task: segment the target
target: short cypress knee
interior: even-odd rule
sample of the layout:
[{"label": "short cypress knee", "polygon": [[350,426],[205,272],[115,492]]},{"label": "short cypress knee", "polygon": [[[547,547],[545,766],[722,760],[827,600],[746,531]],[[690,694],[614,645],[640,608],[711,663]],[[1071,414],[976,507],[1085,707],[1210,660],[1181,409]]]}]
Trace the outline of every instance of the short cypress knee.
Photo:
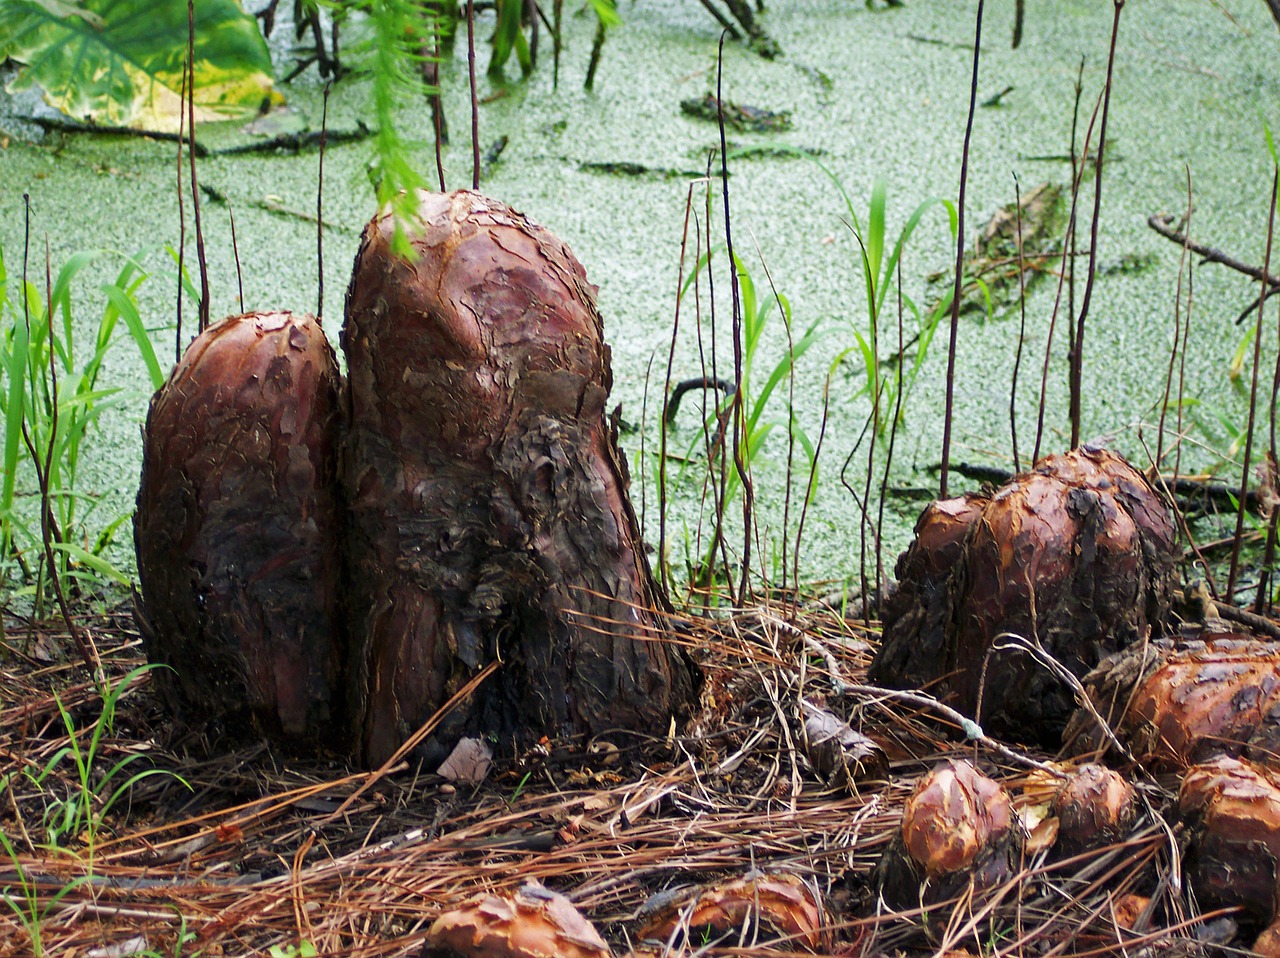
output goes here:
[{"label": "short cypress knee", "polygon": [[169,665],[154,674],[174,708],[195,721],[220,723],[233,737],[267,737],[302,751],[344,742],[338,723],[342,652],[335,609],[339,577],[337,487],[339,376],[332,351],[315,319],[281,311],[234,316],[210,327],[192,342],[167,382],[151,401],[144,439],[144,458],[135,523],[135,544],[147,627],[145,641],[149,659]]}]

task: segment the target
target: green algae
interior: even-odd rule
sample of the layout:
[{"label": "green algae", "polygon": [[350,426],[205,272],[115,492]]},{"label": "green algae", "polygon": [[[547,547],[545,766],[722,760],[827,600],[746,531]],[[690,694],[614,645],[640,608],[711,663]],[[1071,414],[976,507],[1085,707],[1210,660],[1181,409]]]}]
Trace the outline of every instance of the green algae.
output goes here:
[{"label": "green algae", "polygon": [[[785,55],[766,61],[740,45],[725,45],[724,96],[791,116],[792,130],[736,137],[755,157],[733,165],[729,186],[736,248],[761,286],[767,272],[790,301],[800,330],[821,319],[828,334],[797,366],[795,385],[780,390],[771,414],[779,425],[754,464],[764,569],[776,575],[784,560],[780,530],[787,498],[787,406],[808,436],[825,435],[816,494],[808,508],[800,554],[804,579],[857,576],[861,531],[864,439],[842,482],[840,474],[871,410],[857,366],[837,357],[868,324],[858,247],[841,197],[817,164],[764,152],[778,144],[813,151],[863,210],[875,176],[889,179],[891,236],[921,200],[957,194],[976,3],[926,3],[870,11],[862,4],[796,0],[769,10],[763,23]],[[672,332],[690,178],[600,176],[592,165],[624,163],[662,172],[706,166],[707,125],[682,114],[680,104],[714,89],[717,30],[695,2],[658,0],[624,8],[591,93],[581,90],[592,24],[572,18],[557,91],[548,64],[523,83],[482,80],[481,140],[510,139],[482,187],[548,226],[570,243],[597,285],[614,359],[614,403],[643,431],[627,439],[648,539],[658,540],[657,461],[662,384]],[[1128,3],[1121,22],[1110,134],[1123,148],[1107,155],[1098,260],[1142,267],[1103,271],[1095,291],[1085,346],[1084,436],[1108,436],[1136,462],[1152,447],[1173,329],[1180,250],[1145,227],[1148,214],[1184,208],[1189,168],[1195,200],[1192,235],[1260,263],[1271,174],[1262,121],[1280,122],[1280,41],[1263,5],[1240,0]],[[172,145],[136,139],[39,134],[0,109],[0,239],[11,264],[22,242],[22,193],[31,193],[36,242],[48,240],[54,263],[87,246],[143,252],[155,274],[140,293],[158,348],[173,356],[176,280],[162,246],[179,242],[176,157]],[[1083,55],[1085,121],[1104,78],[1111,5],[1072,0],[1030,2],[1022,47],[1009,49],[1012,8],[988,7],[979,99],[1012,86],[997,109],[977,111],[970,161],[968,222],[982,224],[1014,198],[1014,183],[1067,182],[1073,84]],[[200,179],[228,201],[203,207],[215,316],[240,310],[228,213],[234,212],[246,308],[318,309],[316,227],[301,215],[315,211],[318,154],[211,156],[200,163]],[[958,343],[956,458],[1010,465],[1009,398],[1019,323],[964,318]],[[1217,421],[1243,422],[1245,405],[1226,375],[1240,332],[1230,321],[1254,294],[1247,280],[1216,267],[1197,267],[1186,389],[1206,439],[1227,440]],[[333,144],[325,155],[324,324],[336,340],[342,297],[362,225],[373,212],[366,143]],[[945,356],[938,337],[903,413],[891,484],[928,487],[940,445]],[[107,419],[89,483],[109,496],[104,513],[131,509],[145,403]],[[1033,445],[1043,357],[1057,281],[1031,291],[1016,408],[1021,453]],[[902,290],[920,304],[929,298],[928,277],[955,257],[943,215],[918,229],[903,261]],[[444,68],[451,143],[443,157],[450,188],[471,182],[465,64],[456,59]],[[693,541],[709,521],[695,467],[673,486],[682,499],[667,509],[669,556],[676,567],[701,551]],[[1065,445],[1066,341],[1059,326],[1047,385],[1046,452]],[[356,78],[333,88],[328,123],[347,130],[371,119],[367,82]],[[672,380],[702,374],[692,302],[683,303]],[[890,499],[882,544],[888,562],[909,537],[919,502]],[[295,114],[318,129],[322,87],[307,75],[283,89]],[[145,372],[122,344],[108,362],[110,384],[145,391]],[[730,372],[728,284],[717,275],[717,369]],[[403,119],[407,135],[429,142],[426,104]],[[795,469],[787,516],[793,540],[805,482]],[[668,440],[672,449],[697,449],[692,415]],[[1187,443],[1183,467],[1213,465],[1218,453]],[[766,330],[761,359],[785,349],[785,331],[778,323]],[[235,145],[248,134],[210,128],[199,133],[211,145]],[[697,186],[692,233],[707,230],[707,199]],[[86,318],[99,312],[94,285],[75,291]],[[194,262],[189,187],[185,187],[188,266]],[[722,236],[718,194],[710,205],[711,230]],[[703,301],[703,355],[710,349],[710,311]],[[421,146],[421,169],[434,179],[431,149]],[[885,317],[881,334],[895,341],[897,316]],[[194,328],[194,306],[186,304],[184,327]],[[1080,209],[1092,207],[1091,177]]]}]

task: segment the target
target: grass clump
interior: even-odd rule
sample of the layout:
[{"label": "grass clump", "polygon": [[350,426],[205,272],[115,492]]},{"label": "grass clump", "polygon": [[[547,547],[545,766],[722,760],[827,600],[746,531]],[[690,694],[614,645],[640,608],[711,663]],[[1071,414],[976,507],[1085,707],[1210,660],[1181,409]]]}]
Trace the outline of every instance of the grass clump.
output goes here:
[{"label": "grass clump", "polygon": [[[0,587],[32,599],[38,616],[44,613],[52,576],[63,591],[74,592],[80,579],[128,585],[128,576],[104,555],[130,514],[102,515],[103,494],[85,489],[82,474],[94,433],[107,410],[140,402],[139,394],[106,384],[107,357],[117,340],[128,338],[144,362],[151,387],[158,388],[165,378],[138,308],[137,291],[148,276],[138,257],[101,250],[74,253],[54,276],[47,265],[44,295],[26,276],[26,255],[22,276],[12,275],[0,247],[0,416],[4,423],[3,447],[0,451]],[[96,326],[86,337],[73,309],[73,286],[92,263],[110,257],[123,261],[113,280],[98,287],[104,299]]]}]

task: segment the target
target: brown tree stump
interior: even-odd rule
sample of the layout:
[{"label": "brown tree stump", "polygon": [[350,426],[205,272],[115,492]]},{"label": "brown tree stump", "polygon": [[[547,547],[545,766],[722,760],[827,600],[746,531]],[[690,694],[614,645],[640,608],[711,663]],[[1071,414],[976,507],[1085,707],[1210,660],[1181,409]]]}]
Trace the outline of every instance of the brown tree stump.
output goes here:
[{"label": "brown tree stump", "polygon": [[969,716],[981,713],[982,725],[1005,737],[1055,746],[1075,705],[1073,690],[1024,650],[994,648],[1001,634],[1012,633],[1035,642],[1076,676],[1083,676],[1105,656],[1150,633],[1161,634],[1169,618],[1177,553],[1174,525],[1168,509],[1144,477],[1114,452],[1087,446],[1060,456],[1048,456],[989,496],[933,503],[922,517],[915,541],[898,562],[899,591],[883,608],[883,641],[868,673],[873,681],[891,688],[930,686]]},{"label": "brown tree stump", "polygon": [[920,778],[904,806],[901,829],[885,849],[872,872],[871,882],[890,908],[905,909],[947,901],[968,890],[969,894],[980,895],[1011,879],[1021,855],[1022,839],[1007,791],[964,759],[940,764]]},{"label": "brown tree stump", "polygon": [[155,679],[174,707],[192,719],[220,723],[234,736],[265,736],[307,751],[329,740],[341,707],[336,691],[343,655],[334,623],[339,572],[337,500],[338,372],[332,351],[314,318],[272,311],[232,317],[210,327],[193,342],[163,388],[153,398],[147,419],[135,531],[139,576],[148,627],[143,631],[149,659],[171,667],[155,671]]},{"label": "brown tree stump", "polygon": [[658,735],[693,701],[696,674],[683,651],[663,640],[662,599],[652,579],[627,493],[627,473],[604,418],[611,371],[594,294],[579,263],[561,241],[502,204],[471,192],[421,195],[412,262],[392,254],[393,220],[384,213],[366,228],[348,294],[343,340],[350,373],[350,431],[345,450],[344,477],[352,520],[349,540],[354,714],[363,761],[380,763],[472,676],[497,659],[503,666],[446,719],[442,738],[476,731],[506,739],[533,731],[593,734],[620,727]]}]

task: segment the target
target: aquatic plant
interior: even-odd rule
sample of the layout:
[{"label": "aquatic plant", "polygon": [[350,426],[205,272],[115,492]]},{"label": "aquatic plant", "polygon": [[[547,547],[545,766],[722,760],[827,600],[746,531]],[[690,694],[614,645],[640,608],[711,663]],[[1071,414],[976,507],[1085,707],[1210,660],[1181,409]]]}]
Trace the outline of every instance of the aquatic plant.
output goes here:
[{"label": "aquatic plant", "polygon": [[[116,713],[121,698],[149,672],[162,666],[151,664],[133,669],[118,681],[104,684],[101,708],[84,743],[72,715],[60,700],[56,700],[59,716],[67,734],[67,744],[60,748],[41,765],[23,771],[25,778],[44,793],[46,801],[42,822],[46,846],[51,849],[69,849],[74,842],[84,851],[75,853],[91,874],[99,836],[112,809],[139,782],[155,776],[168,776],[187,786],[181,777],[168,770],[153,767],[132,772],[131,767],[145,758],[133,751],[113,763],[104,773],[99,774],[96,767],[103,756],[103,737],[113,732]],[[65,795],[55,794],[50,787],[62,777],[64,765],[70,767],[72,783]],[[0,780],[0,790],[11,788],[11,780]]]},{"label": "aquatic plant", "polygon": [[[838,179],[819,163],[835,183],[849,214],[848,226],[858,243],[860,264],[865,288],[866,326],[851,323],[852,333],[863,362],[864,384],[854,396],[869,397],[876,407],[874,423],[877,434],[885,434],[892,424],[894,414],[890,410],[901,410],[919,375],[938,325],[951,307],[952,290],[945,291],[939,299],[923,310],[910,296],[902,295],[902,304],[915,320],[916,328],[911,338],[915,346],[914,357],[908,366],[905,353],[886,351],[882,327],[887,297],[907,244],[924,217],[933,207],[940,207],[946,212],[953,241],[959,228],[956,205],[947,199],[929,198],[916,205],[890,246],[887,219],[888,182],[882,178],[874,179],[864,226],[848,193]],[[900,364],[903,372],[900,377],[892,372]]]},{"label": "aquatic plant", "polygon": [[42,898],[38,885],[34,877],[27,874],[12,840],[0,830],[0,845],[13,868],[13,878],[0,889],[0,899],[13,913],[20,927],[27,933],[33,958],[42,958],[46,954],[43,935],[43,925],[49,914],[62,899],[90,880],[89,874],[74,877],[46,898]]},{"label": "aquatic plant", "polygon": [[[0,557],[11,561],[42,612],[49,575],[57,576],[60,586],[69,590],[80,576],[128,585],[128,577],[103,556],[128,514],[101,517],[97,511],[104,494],[85,490],[79,479],[89,440],[102,416],[110,409],[137,400],[138,394],[102,384],[104,368],[121,321],[144,364],[153,387],[163,381],[163,373],[138,309],[136,293],[148,276],[138,257],[101,250],[77,252],[60,268],[55,281],[46,266],[46,296],[42,297],[34,281],[10,274],[0,247],[0,414],[5,424],[0,469]],[[108,257],[124,260],[114,280],[99,287],[105,302],[92,340],[81,340],[73,314],[72,284],[91,263]],[[21,508],[19,498],[34,493],[39,496],[39,509]],[[20,474],[28,477],[26,486],[19,485]]]},{"label": "aquatic plant", "polygon": [[[770,293],[762,294],[741,258],[734,254],[733,263],[740,296],[742,348],[741,373],[737,383],[721,383],[711,376],[701,380],[712,388],[731,387],[708,411],[699,436],[690,445],[685,463],[695,461],[701,446],[705,468],[704,485],[712,490],[715,527],[692,574],[694,583],[707,587],[714,581],[717,568],[728,565],[727,554],[716,560],[724,545],[724,521],[730,507],[743,492],[743,475],[750,475],[769,435],[782,423],[804,452],[804,481],[811,494],[817,483],[810,478],[817,467],[816,448],[789,408],[781,419],[773,415],[771,402],[777,389],[793,372],[794,366],[824,334],[822,319],[814,321],[796,339],[790,301],[770,285]],[[763,336],[776,310],[788,344],[785,351],[761,378],[757,375]],[[715,251],[702,254],[682,288],[682,296],[709,273]],[[679,403],[671,397],[664,415],[664,430],[673,419]],[[736,430],[741,469],[732,460],[731,430]],[[665,458],[659,467],[665,470]]]}]

